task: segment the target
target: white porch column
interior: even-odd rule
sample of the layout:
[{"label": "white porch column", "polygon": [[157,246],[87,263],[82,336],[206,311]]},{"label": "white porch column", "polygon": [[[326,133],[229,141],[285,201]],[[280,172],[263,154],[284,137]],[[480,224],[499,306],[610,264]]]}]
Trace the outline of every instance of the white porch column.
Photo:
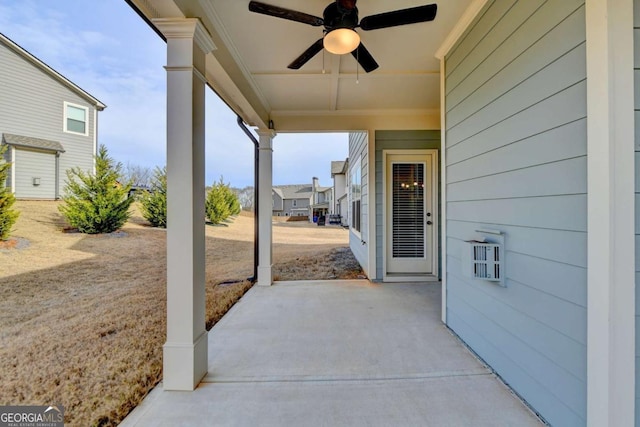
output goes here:
[{"label": "white porch column", "polygon": [[587,360],[587,422],[589,426],[634,426],[635,386],[635,330],[634,165],[634,139],[633,0],[586,0],[587,61],[588,177],[588,337]]},{"label": "white porch column", "polygon": [[441,262],[441,269],[439,273],[441,277],[441,319],[444,324],[448,324],[447,319],[447,238],[447,170],[446,155],[447,151],[446,140],[447,129],[446,120],[446,61],[443,54],[440,58],[440,102],[441,119],[440,174],[441,198],[440,202],[441,206],[441,216],[440,220],[441,236],[440,244],[441,248],[440,256]]},{"label": "white porch column", "polygon": [[259,183],[260,187],[258,196],[259,200],[259,248],[258,279],[257,284],[263,286],[269,286],[273,283],[272,266],[272,209],[273,205],[272,194],[272,190],[273,148],[272,143],[275,133],[272,129],[258,130],[259,140]]},{"label": "white porch column", "polygon": [[165,390],[193,390],[207,372],[207,333],[205,327],[205,249],[204,245],[205,155],[205,55],[214,49],[213,42],[198,19],[158,19],[153,22],[167,38],[167,272],[167,340],[163,348],[163,385]]}]

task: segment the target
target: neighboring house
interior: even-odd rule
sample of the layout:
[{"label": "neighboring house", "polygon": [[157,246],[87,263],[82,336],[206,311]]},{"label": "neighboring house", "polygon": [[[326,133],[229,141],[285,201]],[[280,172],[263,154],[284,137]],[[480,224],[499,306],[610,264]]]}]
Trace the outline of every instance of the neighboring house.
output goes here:
[{"label": "neighboring house", "polygon": [[94,170],[94,158],[97,148],[97,113],[106,107],[101,102],[41,61],[4,35],[0,33],[0,144],[9,146],[4,160],[13,163],[6,185],[20,199],[58,199],[65,186],[66,171],[75,167],[88,171]]},{"label": "neighboring house", "polygon": [[[314,43],[307,26],[254,15],[245,3],[220,0],[129,0],[166,40],[172,67],[167,67],[169,90],[178,96],[167,98],[168,122],[181,132],[170,133],[167,142],[175,154],[189,149],[188,156],[168,155],[178,163],[176,177],[204,168],[203,147],[185,144],[183,139],[205,140],[198,120],[204,115],[204,78],[245,122],[259,129],[260,177],[267,187],[258,195],[263,207],[271,198],[274,132],[351,131],[349,161],[350,245],[370,280],[442,281],[442,321],[546,421],[555,426],[622,426],[640,424],[640,336],[640,298],[636,298],[640,267],[640,138],[633,126],[640,128],[640,48],[640,0],[451,0],[439,3],[434,22],[359,33],[381,70],[359,76],[354,55],[317,54],[298,72],[285,68],[301,52],[301,39]],[[193,390],[207,373],[206,323],[193,313],[203,313],[204,283],[195,281],[186,293],[184,277],[204,277],[204,256],[176,251],[167,258],[168,269],[177,273],[168,276],[168,331],[162,382],[167,390]],[[485,264],[471,263],[471,240],[483,240],[500,245],[495,253],[501,263],[500,282],[472,278]],[[271,212],[261,214],[258,285],[270,285],[273,280]],[[204,233],[185,220],[166,236],[168,247],[199,242]],[[201,210],[199,197],[186,211],[183,198],[169,195],[168,210],[177,214]],[[358,2],[362,16],[390,11],[389,1]],[[200,188],[186,180],[178,184],[184,195]],[[300,10],[301,2],[281,0],[279,6]],[[432,397],[416,394],[416,405]],[[321,14],[312,4],[302,12]],[[402,3],[408,7],[424,4],[416,0]],[[195,67],[199,73],[183,73]]]},{"label": "neighboring house", "polygon": [[333,180],[333,195],[334,199],[332,205],[332,213],[335,214],[340,215],[341,221],[341,225],[346,226],[349,224],[348,219],[349,218],[348,199],[348,177],[349,163],[348,158],[343,161],[331,161],[331,173]]},{"label": "neighboring house", "polygon": [[319,184],[319,180],[317,177],[313,177],[312,182],[313,195],[312,196],[312,216],[311,220],[328,215],[330,211],[332,204],[332,193],[333,191],[332,187],[321,187]]},{"label": "neighboring house", "polygon": [[318,178],[313,177],[312,184],[287,185],[273,186],[272,190],[273,216],[303,216],[308,217],[311,222],[314,218],[328,213],[332,198],[332,187],[319,187]]},{"label": "neighboring house", "polygon": [[313,189],[311,185],[307,184],[301,184],[299,185],[286,185],[274,186],[272,189],[273,211],[273,216],[303,216],[308,217],[310,213],[310,207],[312,203],[313,193]]}]

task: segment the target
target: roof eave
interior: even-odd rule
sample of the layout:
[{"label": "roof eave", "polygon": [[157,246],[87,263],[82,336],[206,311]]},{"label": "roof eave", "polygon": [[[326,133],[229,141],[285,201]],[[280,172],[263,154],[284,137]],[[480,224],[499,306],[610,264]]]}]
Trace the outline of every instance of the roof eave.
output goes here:
[{"label": "roof eave", "polygon": [[4,34],[0,33],[0,41],[17,54],[40,69],[51,77],[70,89],[89,102],[99,111],[103,111],[107,106],[99,100],[84,90],[60,73],[16,43]]}]

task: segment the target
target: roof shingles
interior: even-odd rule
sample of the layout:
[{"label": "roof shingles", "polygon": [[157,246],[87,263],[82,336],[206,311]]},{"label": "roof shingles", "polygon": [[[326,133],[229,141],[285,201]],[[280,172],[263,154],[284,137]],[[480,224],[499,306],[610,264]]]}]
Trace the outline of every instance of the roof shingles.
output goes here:
[{"label": "roof shingles", "polygon": [[49,140],[24,136],[10,134],[4,133],[2,137],[3,143],[17,147],[21,147],[56,152],[66,152],[60,142]]},{"label": "roof shingles", "polygon": [[272,188],[279,190],[281,194],[283,199],[306,199],[312,197],[313,191],[312,186],[308,184],[302,184],[298,185],[283,185],[275,186]]},{"label": "roof shingles", "polygon": [[347,161],[332,161],[331,164],[331,172],[332,176],[337,174],[341,174],[344,173],[344,169],[346,162]]}]

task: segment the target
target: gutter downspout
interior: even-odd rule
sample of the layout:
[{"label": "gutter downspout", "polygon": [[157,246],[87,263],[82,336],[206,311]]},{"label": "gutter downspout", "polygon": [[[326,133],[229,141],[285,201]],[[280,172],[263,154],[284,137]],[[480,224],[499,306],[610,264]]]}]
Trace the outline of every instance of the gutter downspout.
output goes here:
[{"label": "gutter downspout", "polygon": [[[237,114],[237,121],[239,126],[254,144],[255,148],[254,153],[254,172],[255,176],[254,181],[254,211],[255,215],[254,224],[254,269],[253,276],[247,279],[254,284],[257,280],[258,256],[258,229],[259,225],[258,218],[258,213],[259,209],[258,204],[258,194],[259,184],[258,180],[259,158],[259,143],[257,140],[245,125],[241,117]],[[141,10],[134,4],[133,0],[124,0],[154,32],[166,43],[167,40],[163,33],[155,26],[151,20],[147,18]],[[206,85],[218,96],[220,100],[224,102],[230,110],[235,112],[234,108],[231,107],[228,102],[224,100],[212,86],[208,81]]]},{"label": "gutter downspout", "polygon": [[[260,150],[258,141],[244,124],[242,119],[238,114],[238,125],[249,138],[255,147],[254,154],[254,172],[255,176],[254,181],[254,199],[253,204],[255,216],[254,222],[253,257],[253,276],[246,279],[253,283],[258,282],[258,211],[258,193],[259,185],[258,181],[259,161]],[[124,0],[145,23],[166,43],[167,39],[164,35],[138,7],[134,4],[133,0]],[[231,111],[235,111],[227,101],[223,99],[208,81],[206,84]]]},{"label": "gutter downspout", "polygon": [[254,144],[254,255],[253,276],[247,279],[254,284],[257,280],[257,273],[259,254],[259,217],[258,219],[259,207],[258,193],[259,187],[259,142],[246,126],[245,126],[242,118],[238,114],[237,119],[238,125]]}]

